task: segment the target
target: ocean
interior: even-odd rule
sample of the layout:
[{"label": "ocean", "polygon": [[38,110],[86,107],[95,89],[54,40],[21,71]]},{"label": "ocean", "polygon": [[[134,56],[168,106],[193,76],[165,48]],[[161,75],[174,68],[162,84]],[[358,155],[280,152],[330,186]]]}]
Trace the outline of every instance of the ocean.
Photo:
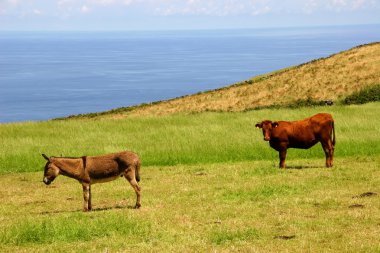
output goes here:
[{"label": "ocean", "polygon": [[39,121],[76,114],[103,111],[115,108],[168,99],[226,86],[258,75],[307,62],[311,60],[327,56],[363,44],[380,41],[380,25],[362,25],[354,26],[298,28],[179,31],[144,31],[108,32],[0,32],[0,122]]}]

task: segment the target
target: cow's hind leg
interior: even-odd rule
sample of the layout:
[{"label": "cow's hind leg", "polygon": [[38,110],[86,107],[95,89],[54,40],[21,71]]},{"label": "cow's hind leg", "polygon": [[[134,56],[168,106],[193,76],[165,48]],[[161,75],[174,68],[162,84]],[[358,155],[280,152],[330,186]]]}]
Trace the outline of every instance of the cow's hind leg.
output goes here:
[{"label": "cow's hind leg", "polygon": [[125,177],[129,182],[135,191],[136,195],[136,203],[135,208],[137,209],[141,207],[140,199],[141,197],[141,188],[136,180],[135,171],[136,168],[133,167],[126,170],[124,174]]},{"label": "cow's hind leg", "polygon": [[332,139],[327,139],[329,140],[323,141],[321,142],[323,149],[325,153],[326,159],[326,167],[332,167],[333,165],[333,163],[334,147],[331,140]]},{"label": "cow's hind leg", "polygon": [[331,139],[329,141],[329,145],[328,143],[329,147],[330,161],[330,167],[334,166],[333,165],[333,161],[334,151],[335,148]]}]

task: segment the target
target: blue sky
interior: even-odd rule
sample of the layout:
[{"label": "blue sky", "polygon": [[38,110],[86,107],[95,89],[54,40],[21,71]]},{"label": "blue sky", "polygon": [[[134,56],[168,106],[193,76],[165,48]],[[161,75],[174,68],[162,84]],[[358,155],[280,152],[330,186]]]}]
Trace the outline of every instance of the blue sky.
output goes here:
[{"label": "blue sky", "polygon": [[198,29],[243,28],[254,28],[308,26],[343,25],[350,24],[380,24],[380,0],[284,0],[280,1],[270,0],[0,0],[0,30],[147,30]]}]

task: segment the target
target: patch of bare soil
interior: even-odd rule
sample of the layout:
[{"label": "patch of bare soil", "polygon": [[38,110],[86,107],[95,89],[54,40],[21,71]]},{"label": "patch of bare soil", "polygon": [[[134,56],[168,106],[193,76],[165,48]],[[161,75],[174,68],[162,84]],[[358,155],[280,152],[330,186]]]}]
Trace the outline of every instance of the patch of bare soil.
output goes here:
[{"label": "patch of bare soil", "polygon": [[365,206],[361,204],[352,204],[354,205],[350,205],[349,208],[364,208]]},{"label": "patch of bare soil", "polygon": [[289,240],[293,239],[297,236],[293,235],[278,235],[280,236],[275,236],[274,239]]},{"label": "patch of bare soil", "polygon": [[359,195],[355,196],[353,196],[353,198],[357,198],[372,197],[377,196],[378,194],[374,192],[366,192]]}]

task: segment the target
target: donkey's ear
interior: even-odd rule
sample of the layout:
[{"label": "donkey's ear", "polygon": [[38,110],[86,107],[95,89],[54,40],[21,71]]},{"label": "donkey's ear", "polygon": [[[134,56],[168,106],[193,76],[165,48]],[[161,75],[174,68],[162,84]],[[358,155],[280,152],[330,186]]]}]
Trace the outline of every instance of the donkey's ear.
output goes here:
[{"label": "donkey's ear", "polygon": [[41,155],[48,161],[50,161],[50,158],[48,157],[44,154]]},{"label": "donkey's ear", "polygon": [[262,123],[258,123],[254,126],[257,128],[262,128]]},{"label": "donkey's ear", "polygon": [[272,127],[274,128],[278,127],[279,123],[277,122],[272,122]]}]

